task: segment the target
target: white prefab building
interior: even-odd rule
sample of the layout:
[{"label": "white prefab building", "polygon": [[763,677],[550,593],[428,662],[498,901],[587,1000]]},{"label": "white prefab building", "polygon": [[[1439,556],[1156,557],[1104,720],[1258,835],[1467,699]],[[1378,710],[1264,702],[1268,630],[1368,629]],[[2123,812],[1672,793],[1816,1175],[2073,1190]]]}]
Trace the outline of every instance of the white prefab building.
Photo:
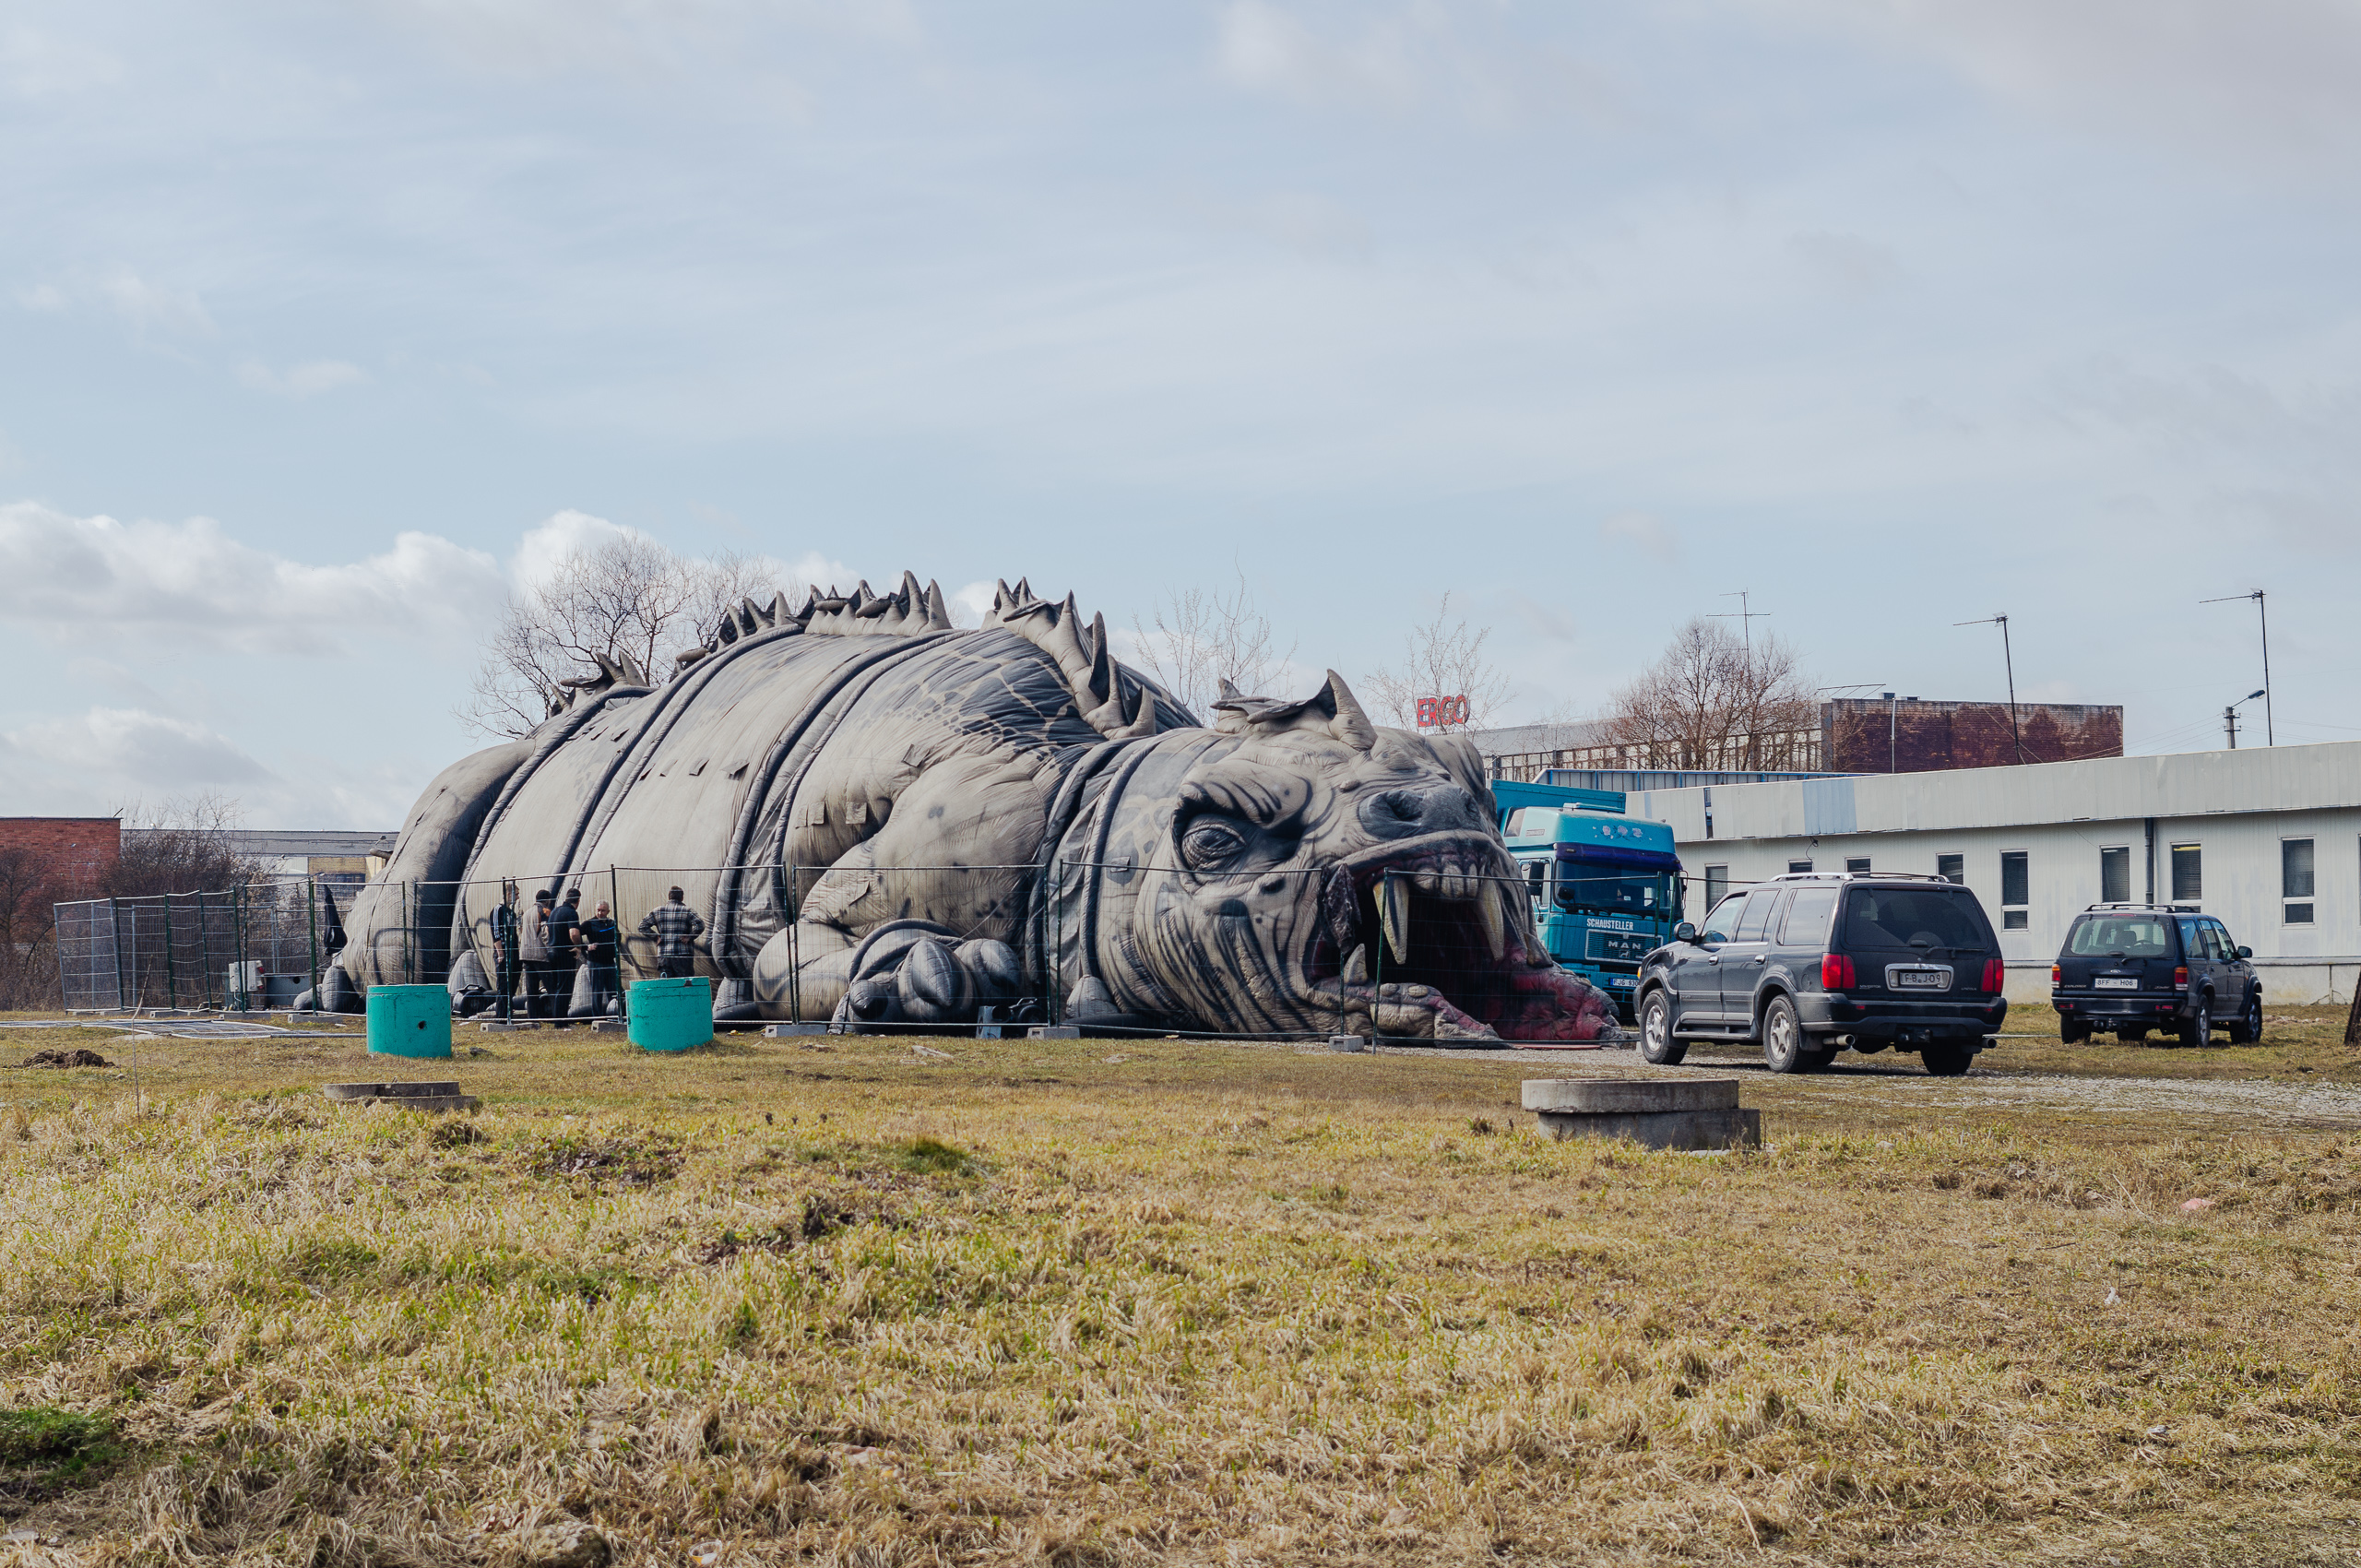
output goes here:
[{"label": "white prefab building", "polygon": [[1721,892],[1791,870],[1908,872],[1948,875],[1975,890],[2000,934],[2012,999],[2047,1000],[2048,971],[2074,913],[2103,899],[2194,903],[2226,924],[2239,944],[2251,946],[2268,1001],[2284,1004],[2348,998],[2361,966],[2361,741],[1924,773],[1667,789],[1629,794],[1626,810],[1671,826],[1689,880],[1689,918],[1698,920]]}]

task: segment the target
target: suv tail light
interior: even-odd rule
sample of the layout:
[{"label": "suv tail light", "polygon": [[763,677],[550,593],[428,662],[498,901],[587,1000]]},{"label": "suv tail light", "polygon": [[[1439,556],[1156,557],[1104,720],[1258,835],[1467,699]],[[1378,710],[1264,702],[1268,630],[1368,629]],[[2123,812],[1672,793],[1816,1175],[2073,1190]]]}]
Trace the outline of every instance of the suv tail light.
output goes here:
[{"label": "suv tail light", "polygon": [[[1999,993],[2005,989],[2005,962],[1999,958],[1987,959],[1984,967],[1982,980],[1982,990],[1987,993]],[[2053,985],[2057,979],[2057,967],[2053,965]]]},{"label": "suv tail light", "polygon": [[[2051,983],[2054,989],[2060,987],[2062,983],[2062,966],[2053,962],[2051,972]],[[1993,961],[1988,961],[1986,967],[1987,980],[1985,990],[1989,991],[1995,989],[1990,982],[1990,977],[1993,967]]]},{"label": "suv tail light", "polygon": [[2175,968],[2173,982],[2176,989],[2187,990],[2189,980],[2189,970],[2185,965]]},{"label": "suv tail light", "polygon": [[1823,956],[1821,969],[1821,981],[1824,990],[1832,992],[1850,991],[1857,983],[1855,966],[1849,956],[1832,953]]}]

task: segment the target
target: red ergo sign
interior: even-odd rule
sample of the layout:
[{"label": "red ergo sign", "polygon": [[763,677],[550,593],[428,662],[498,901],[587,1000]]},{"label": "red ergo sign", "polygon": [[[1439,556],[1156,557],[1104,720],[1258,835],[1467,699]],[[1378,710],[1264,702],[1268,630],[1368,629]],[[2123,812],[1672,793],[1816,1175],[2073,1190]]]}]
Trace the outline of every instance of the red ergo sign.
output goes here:
[{"label": "red ergo sign", "polygon": [[1468,723],[1470,712],[1469,699],[1465,695],[1418,698],[1416,702],[1416,722],[1418,728],[1423,729]]}]

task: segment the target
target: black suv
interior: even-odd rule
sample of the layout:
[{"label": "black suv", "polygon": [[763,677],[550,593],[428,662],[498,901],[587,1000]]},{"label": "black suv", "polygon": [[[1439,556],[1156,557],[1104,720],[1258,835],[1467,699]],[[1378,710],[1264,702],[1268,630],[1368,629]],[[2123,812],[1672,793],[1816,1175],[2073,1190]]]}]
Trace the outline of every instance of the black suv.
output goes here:
[{"label": "black suv", "polygon": [[1812,873],[1778,876],[1721,901],[1700,927],[1684,923],[1643,962],[1636,992],[1643,1058],[1655,1064],[1677,1064],[1695,1039],[1760,1039],[1772,1071],[1818,1071],[1846,1046],[1867,1054],[1897,1046],[1917,1049],[1930,1075],[1962,1075],[2005,1018],[2002,958],[1994,931],[1972,891],[1943,879],[1912,874]]},{"label": "black suv", "polygon": [[2252,949],[2235,944],[2220,920],[2201,914],[2194,905],[2112,903],[2091,906],[2076,917],[2052,971],[2052,995],[2065,1043],[2085,1041],[2097,1030],[2112,1030],[2122,1042],[2142,1041],[2156,1028],[2171,1028],[2187,1045],[2203,1045],[2216,1027],[2225,1028],[2232,1044],[2254,1044],[2261,1033],[2260,987],[2250,961]]}]

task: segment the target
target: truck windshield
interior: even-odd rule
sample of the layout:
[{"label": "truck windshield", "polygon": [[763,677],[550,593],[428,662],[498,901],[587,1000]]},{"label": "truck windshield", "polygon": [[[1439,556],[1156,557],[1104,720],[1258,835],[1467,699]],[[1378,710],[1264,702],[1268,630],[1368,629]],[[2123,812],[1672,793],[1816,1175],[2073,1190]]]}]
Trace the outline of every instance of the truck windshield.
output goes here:
[{"label": "truck windshield", "polygon": [[1560,862],[1558,867],[1557,903],[1562,909],[1656,916],[1671,908],[1671,876],[1666,873]]}]

